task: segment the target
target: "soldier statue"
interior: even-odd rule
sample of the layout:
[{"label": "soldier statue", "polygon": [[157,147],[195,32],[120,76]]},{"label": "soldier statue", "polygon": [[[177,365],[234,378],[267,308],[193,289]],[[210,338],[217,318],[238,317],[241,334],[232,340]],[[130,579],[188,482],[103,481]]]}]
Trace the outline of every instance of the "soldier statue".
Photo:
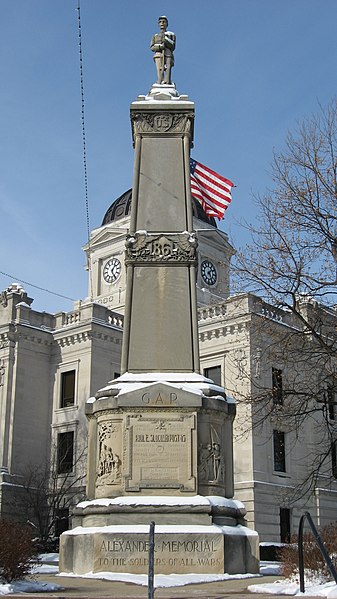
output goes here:
[{"label": "soldier statue", "polygon": [[174,33],[167,31],[168,21],[167,16],[161,16],[158,20],[158,24],[161,32],[155,34],[152,38],[151,43],[151,49],[154,53],[154,60],[156,64],[157,74],[157,84],[171,84],[171,70],[174,64],[174,57],[173,52],[175,48],[176,37]]}]

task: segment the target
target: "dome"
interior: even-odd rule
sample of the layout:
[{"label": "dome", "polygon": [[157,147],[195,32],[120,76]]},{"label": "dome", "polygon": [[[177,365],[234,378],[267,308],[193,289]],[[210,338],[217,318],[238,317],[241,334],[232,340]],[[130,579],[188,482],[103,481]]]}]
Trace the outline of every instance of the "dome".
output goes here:
[{"label": "dome", "polygon": [[[130,215],[131,207],[132,189],[130,189],[125,192],[118,198],[112,203],[106,212],[102,222],[102,226],[116,221],[126,216]],[[200,220],[213,226],[217,227],[214,217],[208,217],[202,207],[200,203],[191,195],[192,200],[192,204],[193,216]]]}]

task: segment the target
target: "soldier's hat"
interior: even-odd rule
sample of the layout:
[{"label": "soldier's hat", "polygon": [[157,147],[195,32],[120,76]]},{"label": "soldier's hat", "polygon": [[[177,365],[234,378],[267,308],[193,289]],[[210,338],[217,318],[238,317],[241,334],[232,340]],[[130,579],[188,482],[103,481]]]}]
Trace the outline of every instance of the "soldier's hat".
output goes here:
[{"label": "soldier's hat", "polygon": [[167,24],[168,24],[168,18],[165,16],[160,16],[158,19],[158,23],[161,19],[165,19]]}]

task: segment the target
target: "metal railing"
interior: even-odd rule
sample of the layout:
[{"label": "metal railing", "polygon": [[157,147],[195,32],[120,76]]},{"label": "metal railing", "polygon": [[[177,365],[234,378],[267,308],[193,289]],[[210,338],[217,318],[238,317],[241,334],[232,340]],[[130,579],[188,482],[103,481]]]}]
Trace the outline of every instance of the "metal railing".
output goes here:
[{"label": "metal railing", "polygon": [[303,536],[303,532],[305,519],[307,519],[309,525],[314,538],[323,558],[324,559],[329,570],[337,585],[337,573],[334,565],[317,530],[309,512],[305,512],[302,516],[299,523],[298,542],[299,575],[300,581],[300,590],[303,594],[305,592],[304,571],[304,559]]}]

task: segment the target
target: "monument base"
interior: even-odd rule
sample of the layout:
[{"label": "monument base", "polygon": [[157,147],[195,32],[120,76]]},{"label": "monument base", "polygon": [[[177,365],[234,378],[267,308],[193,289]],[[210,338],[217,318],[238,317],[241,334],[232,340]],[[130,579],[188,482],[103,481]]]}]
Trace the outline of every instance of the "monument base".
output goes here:
[{"label": "monument base", "polygon": [[244,518],[246,511],[243,504],[232,499],[234,493],[232,455],[232,424],[235,413],[235,403],[225,395],[225,390],[197,373],[126,373],[100,390],[87,402],[86,413],[89,419],[89,436],[87,493],[88,501],[82,502],[74,509],[72,523],[73,529],[62,534],[60,544],[60,571],[77,575],[104,572],[146,573],[148,565],[149,524],[155,522],[155,573],[175,573],[257,573],[259,568],[258,534],[246,527]]},{"label": "monument base", "polygon": [[155,520],[155,574],[218,573],[257,573],[259,569],[258,552],[258,534],[244,525],[245,508],[241,502],[219,497],[204,497],[198,496],[188,498],[144,496],[137,498],[123,497],[112,499],[103,499],[80,503],[74,511],[74,529],[65,532],[61,537],[60,554],[60,572],[81,575],[89,573],[112,572],[146,574],[148,569],[149,533],[149,523]]}]

